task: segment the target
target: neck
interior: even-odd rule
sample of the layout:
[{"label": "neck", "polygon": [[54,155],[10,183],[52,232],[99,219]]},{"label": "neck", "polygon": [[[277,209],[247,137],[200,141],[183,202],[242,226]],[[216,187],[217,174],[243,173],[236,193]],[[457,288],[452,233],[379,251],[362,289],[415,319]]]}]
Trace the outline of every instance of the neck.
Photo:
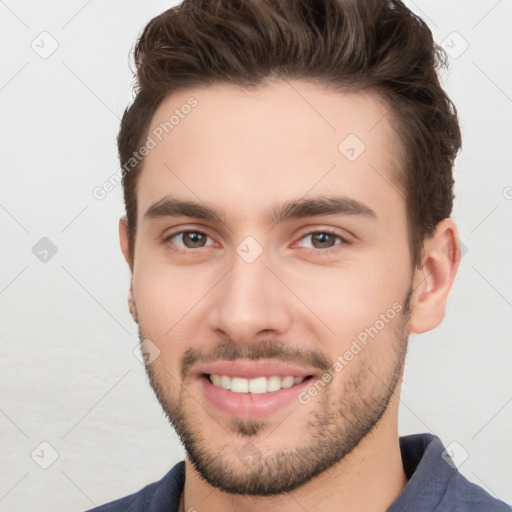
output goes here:
[{"label": "neck", "polygon": [[379,423],[369,435],[365,437],[353,451],[333,466],[307,483],[291,492],[268,497],[233,495],[221,491],[205,482],[194,469],[188,458],[186,458],[186,476],[184,490],[180,503],[179,511],[197,510],[208,512],[233,512],[241,510],[249,512],[258,512],[263,509],[268,512],[280,512],[284,509],[291,512],[338,512],[342,511],[359,512],[385,512],[391,505],[403,490],[408,482],[402,465],[397,424],[397,406],[390,405]]}]

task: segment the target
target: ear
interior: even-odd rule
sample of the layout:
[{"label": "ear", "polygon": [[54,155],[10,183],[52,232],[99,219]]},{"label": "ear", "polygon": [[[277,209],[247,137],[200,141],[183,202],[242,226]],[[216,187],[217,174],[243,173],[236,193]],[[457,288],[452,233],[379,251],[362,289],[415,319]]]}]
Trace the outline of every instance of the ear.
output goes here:
[{"label": "ear", "polygon": [[130,270],[133,274],[133,260],[132,256],[130,252],[129,243],[129,239],[128,222],[126,216],[124,216],[119,219],[119,233],[120,247],[123,255],[130,268]]},{"label": "ear", "polygon": [[456,223],[452,219],[447,218],[438,223],[434,235],[425,241],[421,267],[416,269],[414,279],[414,290],[413,305],[410,320],[410,332],[418,334],[429,331],[440,325],[445,316],[446,304],[460,261],[461,254]]},{"label": "ear", "polygon": [[121,217],[119,221],[119,233],[120,245],[122,253],[130,268],[130,285],[128,299],[129,310],[132,317],[137,324],[138,322],[138,317],[137,313],[136,306],[133,294],[133,259],[131,253],[130,254],[129,242],[128,225],[126,217]]}]

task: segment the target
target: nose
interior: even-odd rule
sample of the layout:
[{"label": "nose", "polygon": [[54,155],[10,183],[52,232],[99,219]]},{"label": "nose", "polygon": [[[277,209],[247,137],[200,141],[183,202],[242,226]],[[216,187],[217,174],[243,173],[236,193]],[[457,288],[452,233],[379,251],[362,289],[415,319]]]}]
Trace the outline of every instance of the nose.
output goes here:
[{"label": "nose", "polygon": [[211,301],[212,307],[210,311],[210,328],[223,337],[231,340],[237,344],[247,344],[254,340],[259,333],[264,331],[281,337],[287,333],[292,323],[293,309],[293,301],[290,293],[276,275],[276,269],[269,270],[265,251],[254,262],[248,263],[235,252],[232,267],[225,277],[215,288]]}]

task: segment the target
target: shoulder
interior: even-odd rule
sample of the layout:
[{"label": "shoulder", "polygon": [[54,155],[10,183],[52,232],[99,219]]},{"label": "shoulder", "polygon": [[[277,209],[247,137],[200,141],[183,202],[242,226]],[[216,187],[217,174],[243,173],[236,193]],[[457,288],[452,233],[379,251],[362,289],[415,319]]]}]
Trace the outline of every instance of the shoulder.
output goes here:
[{"label": "shoulder", "polygon": [[450,479],[443,497],[435,511],[442,512],[512,512],[512,507],[504,502],[494,497],[481,487],[471,482],[463,475],[458,472]]},{"label": "shoulder", "polygon": [[171,512],[177,509],[179,502],[181,492],[184,484],[185,468],[185,461],[180,461],[160,480],[150,484],[132,494],[89,510],[87,512],[160,512],[160,511]]},{"label": "shoulder", "polygon": [[512,507],[490,495],[485,489],[471,482],[459,472],[452,448],[446,448],[438,437],[431,434],[416,434],[400,438],[400,445],[404,470],[409,481],[402,493],[387,512],[408,512],[412,510],[419,510],[431,512],[512,512]]}]

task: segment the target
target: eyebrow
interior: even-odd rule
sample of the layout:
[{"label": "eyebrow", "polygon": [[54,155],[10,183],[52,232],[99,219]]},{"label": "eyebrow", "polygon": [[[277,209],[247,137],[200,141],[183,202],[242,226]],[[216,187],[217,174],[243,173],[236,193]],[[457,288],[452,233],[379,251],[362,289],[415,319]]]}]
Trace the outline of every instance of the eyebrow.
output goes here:
[{"label": "eyebrow", "polygon": [[373,210],[363,203],[354,199],[343,196],[326,196],[307,199],[301,198],[301,199],[289,201],[284,204],[273,207],[269,215],[269,219],[272,224],[278,224],[292,218],[299,218],[328,215],[357,215],[377,220],[377,215]]},{"label": "eyebrow", "polygon": [[218,212],[214,209],[202,204],[186,200],[180,200],[180,199],[168,196],[155,203],[149,207],[144,216],[148,218],[155,218],[172,217],[185,216],[210,221],[223,222],[224,213],[220,211]]},{"label": "eyebrow", "polygon": [[[286,220],[325,215],[339,215],[362,216],[370,219],[377,220],[377,213],[363,203],[354,199],[343,196],[322,196],[317,198],[291,200],[281,205],[276,205],[271,208],[268,217],[270,223],[274,225],[285,222]],[[149,207],[144,216],[148,218],[159,218],[184,216],[209,221],[225,223],[225,214],[223,210],[217,210],[204,204],[186,200],[182,200],[171,196],[167,196]]]}]

